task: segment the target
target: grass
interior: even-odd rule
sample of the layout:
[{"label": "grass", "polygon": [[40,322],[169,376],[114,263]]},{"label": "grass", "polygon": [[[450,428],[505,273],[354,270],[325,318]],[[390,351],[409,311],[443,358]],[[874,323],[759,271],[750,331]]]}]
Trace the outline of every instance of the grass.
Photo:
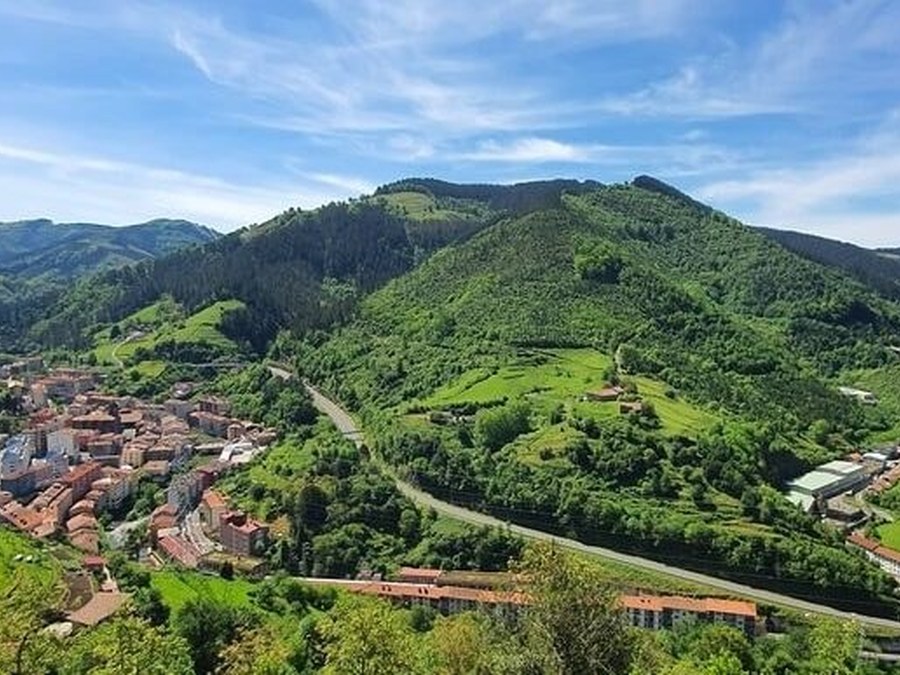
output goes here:
[{"label": "grass", "polygon": [[[0,527],[0,593],[5,589],[7,583],[12,580],[15,571],[24,571],[30,576],[38,577],[43,583],[49,583],[61,579],[62,573],[62,567],[59,560],[48,549],[46,545],[39,543],[27,536],[4,527]],[[15,561],[16,555],[24,557],[32,556],[32,562],[27,562],[23,560]]]},{"label": "grass", "polygon": [[[605,376],[612,364],[612,358],[593,349],[556,349],[522,354],[521,362],[503,367],[494,372],[484,369],[473,369],[438,390],[420,404],[428,408],[442,408],[468,403],[483,404],[504,400],[527,398],[536,410],[546,413],[561,404],[574,414],[602,421],[619,414],[617,402],[589,402],[581,400],[587,391],[601,388],[605,383]],[[655,408],[665,433],[692,435],[710,426],[718,420],[717,416],[678,397],[672,398],[665,396],[668,388],[665,383],[642,377],[632,378],[643,400],[651,402]]]},{"label": "grass", "polygon": [[165,604],[175,613],[189,601],[198,598],[207,598],[237,607],[252,607],[251,592],[256,584],[245,579],[226,580],[220,577],[182,570],[168,569],[151,573],[151,586],[159,591]]},{"label": "grass", "polygon": [[423,221],[445,221],[468,216],[460,211],[442,208],[432,196],[424,193],[412,191],[379,195],[373,199],[386,203],[388,207],[414,220]]},{"label": "grass", "polygon": [[[215,303],[185,318],[172,321],[178,314],[173,313],[172,302],[161,301],[148,306],[122,320],[119,325],[131,327],[118,338],[111,338],[111,329],[107,328],[100,331],[94,336],[94,353],[98,363],[105,365],[117,365],[118,360],[127,361],[140,349],[152,350],[158,343],[170,341],[180,344],[208,344],[227,352],[237,349],[235,343],[222,334],[219,328],[225,315],[244,306],[242,302],[235,300],[228,300]],[[151,379],[161,375],[166,365],[159,361],[147,361],[136,365],[135,369],[141,377]],[[139,326],[144,334],[124,342],[130,331]]]},{"label": "grass", "polygon": [[883,524],[876,529],[876,533],[883,544],[887,547],[895,550],[900,551],[900,521],[896,521],[889,523]]}]

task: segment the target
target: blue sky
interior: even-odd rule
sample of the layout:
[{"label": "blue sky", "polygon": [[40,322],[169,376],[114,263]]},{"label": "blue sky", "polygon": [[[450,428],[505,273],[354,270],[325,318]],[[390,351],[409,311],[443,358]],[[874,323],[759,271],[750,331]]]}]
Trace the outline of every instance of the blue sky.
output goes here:
[{"label": "blue sky", "polygon": [[748,222],[808,231],[869,245],[900,245],[900,3],[889,0],[796,1],[619,0],[270,0],[261,3],[197,0],[193,2],[0,0],[0,85],[0,220],[45,216],[61,221],[134,222],[158,216],[185,217],[225,230],[265,219],[292,205],[307,207],[365,192],[400,177],[425,175],[460,181],[505,182],[560,176],[623,182],[642,172],[655,175]]}]

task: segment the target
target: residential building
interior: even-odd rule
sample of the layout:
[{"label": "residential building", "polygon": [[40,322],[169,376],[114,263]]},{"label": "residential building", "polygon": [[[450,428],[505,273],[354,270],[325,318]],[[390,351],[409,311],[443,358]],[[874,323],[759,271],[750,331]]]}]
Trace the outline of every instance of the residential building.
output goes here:
[{"label": "residential building", "polygon": [[203,493],[200,505],[200,512],[201,522],[213,531],[219,531],[222,516],[228,511],[228,507],[227,503],[222,495],[216,491],[212,490],[207,490]]},{"label": "residential building", "polygon": [[900,580],[900,553],[884,546],[878,541],[869,538],[860,532],[854,532],[849,535],[847,540],[850,544],[863,550],[869,560],[877,564],[886,572],[896,579]]},{"label": "residential building", "polygon": [[102,477],[102,468],[100,464],[95,462],[89,462],[89,463],[78,465],[70,469],[68,473],[60,478],[61,482],[71,488],[74,502],[80,500],[91,488],[92,483]]},{"label": "residential building", "polygon": [[725,624],[737,629],[752,637],[756,633],[757,609],[755,603],[715,598],[692,598],[673,596],[623,595],[619,600],[633,626],[655,630],[670,629],[682,621],[687,620]]},{"label": "residential building", "polygon": [[219,538],[222,545],[226,550],[236,555],[249,556],[255,556],[264,550],[268,543],[268,526],[258,522],[241,512],[226,512],[220,516]]},{"label": "residential building", "polygon": [[197,403],[199,411],[213,414],[219,416],[226,416],[230,414],[231,410],[231,404],[227,399],[216,396],[207,396],[198,399]]}]

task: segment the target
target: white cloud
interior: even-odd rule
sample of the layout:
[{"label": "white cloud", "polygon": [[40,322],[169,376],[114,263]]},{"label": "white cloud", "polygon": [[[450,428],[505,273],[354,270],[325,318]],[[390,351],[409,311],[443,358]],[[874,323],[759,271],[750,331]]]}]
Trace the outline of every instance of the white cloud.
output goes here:
[{"label": "white cloud", "polygon": [[739,45],[727,39],[717,51],[701,56],[695,56],[666,79],[648,84],[629,94],[604,97],[598,102],[598,110],[621,115],[640,115],[661,117],[722,118],[777,114],[826,114],[853,106],[859,96],[873,91],[894,92],[900,73],[900,42],[887,27],[900,25],[900,4],[886,0],[852,0],[829,2],[805,0],[786,5],[786,15],[776,27],[749,45]]},{"label": "white cloud", "polygon": [[752,172],[742,178],[716,181],[703,186],[696,191],[699,197],[740,215],[750,222],[811,232],[868,245],[900,245],[900,147],[900,115],[890,114],[879,129],[829,157],[799,166]]},{"label": "white cloud", "polygon": [[354,195],[359,185],[342,184],[333,176],[320,176],[306,185],[289,184],[260,186],[235,184],[216,178],[164,168],[144,166],[110,159],[78,156],[4,143],[0,144],[0,220],[16,220],[28,217],[49,217],[59,221],[96,221],[99,216],[116,224],[142,221],[158,217],[188,218],[224,231],[265,220],[290,206],[313,207],[332,200]]},{"label": "white cloud", "polygon": [[460,154],[461,158],[475,161],[504,162],[589,162],[596,148],[590,147],[581,147],[544,138],[530,137],[518,139],[506,144],[501,144],[495,141],[487,141],[483,143],[473,152]]}]

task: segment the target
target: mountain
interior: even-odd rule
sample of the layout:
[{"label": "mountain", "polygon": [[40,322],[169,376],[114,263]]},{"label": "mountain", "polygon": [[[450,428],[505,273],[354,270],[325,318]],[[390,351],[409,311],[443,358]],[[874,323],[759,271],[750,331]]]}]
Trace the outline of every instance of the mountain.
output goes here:
[{"label": "mountain", "polygon": [[873,250],[813,235],[796,232],[759,227],[758,231],[790,250],[808,259],[830,266],[838,268],[881,293],[891,298],[900,300],[900,249],[887,249]]},{"label": "mountain", "polygon": [[130,267],[114,270],[89,281],[62,298],[33,332],[34,339],[45,344],[85,344],[93,324],[115,322],[168,294],[191,311],[218,300],[240,299],[247,307],[230,318],[230,329],[235,337],[262,352],[281,327],[301,332],[328,329],[349,319],[360,297],[409,270],[440,248],[464,240],[515,210],[557,203],[563,191],[589,190],[600,184],[571,181],[550,181],[509,186],[464,186],[425,179],[386,186],[370,197],[308,211],[291,209],[263,224],[237,232],[209,244]]},{"label": "mountain", "polygon": [[[886,404],[867,408],[837,394],[839,385],[892,371],[900,338],[900,305],[834,266],[814,262],[654,178],[640,177],[628,185],[555,181],[510,186],[460,185],[415,177],[383,187],[373,195],[308,211],[292,209],[267,222],[198,247],[106,272],[80,282],[31,325],[30,338],[38,344],[107,349],[161,307],[176,305],[181,316],[203,317],[206,307],[218,308],[214,333],[245,349],[292,361],[297,370],[359,413],[379,454],[409,479],[449,499],[493,510],[507,518],[749,580],[759,578],[814,596],[841,592],[866,603],[882,603],[894,584],[785,500],[778,490],[806,469],[858,447],[875,434],[900,436],[900,412]],[[130,364],[176,360],[203,347],[162,331],[129,356]],[[611,388],[621,400],[604,401]]]},{"label": "mountain", "polygon": [[[740,414],[755,410],[765,417],[776,409],[790,410],[807,425],[841,403],[803,373],[812,364],[821,376],[830,376],[846,368],[878,366],[891,357],[885,347],[900,328],[899,308],[834,270],[804,260],[734,220],[682,197],[633,185],[607,187],[563,198],[562,205],[499,221],[461,245],[448,247],[364,302],[362,317],[347,329],[369,343],[378,342],[403,365],[404,380],[388,386],[383,373],[374,373],[369,383],[356,376],[354,399],[395,403],[402,398],[426,393],[430,382],[446,381],[454,368],[481,366],[480,359],[494,350],[475,346],[492,344],[498,353],[521,347],[597,347],[609,353],[627,352],[630,369],[659,375],[681,389]],[[435,362],[447,364],[444,372],[425,373]],[[801,395],[801,380],[810,382],[809,396]],[[870,345],[855,345],[864,338]]]},{"label": "mountain", "polygon": [[54,224],[50,219],[0,223],[0,349],[28,347],[22,338],[27,328],[40,318],[71,286],[73,281],[97,272],[165,255],[184,247],[214,241],[221,236],[213,230],[184,220],[155,220],[136,225],[120,227],[81,223],[71,224]]},{"label": "mountain", "polygon": [[874,603],[893,582],[846,550],[779,494],[785,483],[816,464],[841,455],[874,432],[897,433],[899,418],[885,407],[866,408],[838,395],[836,386],[853,371],[877,371],[897,361],[889,346],[900,343],[900,307],[840,270],[809,261],[754,230],[662,184],[644,179],[631,184],[599,187],[580,194],[562,194],[557,204],[503,217],[462,242],[440,249],[417,267],[364,298],[357,316],[326,339],[308,339],[297,347],[297,368],[360,414],[378,453],[404,476],[444,498],[494,511],[500,517],[619,548],[635,549],[666,560],[812,596],[850,594]]},{"label": "mountain", "polygon": [[118,227],[86,223],[57,224],[47,219],[0,223],[0,275],[27,278],[42,276],[64,279],[73,279],[95,271],[136,262],[164,255],[186,246],[214,241],[221,235],[213,230],[187,221],[159,219],[140,224]]}]

